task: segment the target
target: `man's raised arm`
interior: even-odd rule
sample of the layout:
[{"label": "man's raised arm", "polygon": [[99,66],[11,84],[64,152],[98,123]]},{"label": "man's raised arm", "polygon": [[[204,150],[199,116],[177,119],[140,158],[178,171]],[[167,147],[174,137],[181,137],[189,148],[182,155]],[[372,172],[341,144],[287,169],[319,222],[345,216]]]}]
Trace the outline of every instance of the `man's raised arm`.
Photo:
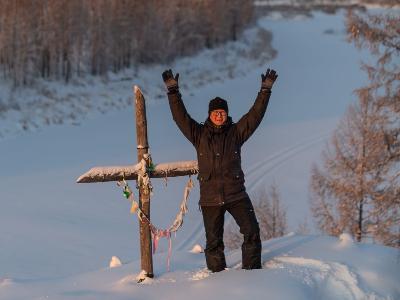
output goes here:
[{"label": "man's raised arm", "polygon": [[239,139],[242,144],[252,135],[261,122],[265,114],[269,101],[271,94],[271,90],[274,83],[278,76],[274,70],[267,69],[266,73],[261,75],[261,88],[255,101],[249,112],[244,115],[237,123],[237,127]]},{"label": "man's raised arm", "polygon": [[181,97],[179,90],[178,80],[179,78],[179,73],[174,77],[171,69],[162,72],[162,77],[166,86],[168,90],[168,96],[170,109],[174,120],[179,128],[188,140],[195,146],[197,145],[199,139],[200,133],[200,124],[193,120],[189,114],[188,114]]}]

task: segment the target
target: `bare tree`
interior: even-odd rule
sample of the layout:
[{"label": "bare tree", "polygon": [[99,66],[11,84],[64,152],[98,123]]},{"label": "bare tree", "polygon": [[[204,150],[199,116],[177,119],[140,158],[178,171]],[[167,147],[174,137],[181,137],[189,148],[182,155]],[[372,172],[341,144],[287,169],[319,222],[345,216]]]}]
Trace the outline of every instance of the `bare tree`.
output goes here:
[{"label": "bare tree", "polygon": [[303,221],[298,224],[298,229],[297,227],[296,233],[304,235],[306,235],[310,234],[311,231],[309,227],[308,220],[306,217]]},{"label": "bare tree", "polygon": [[398,246],[400,242],[399,230],[400,200],[400,98],[400,15],[388,12],[381,14],[363,14],[350,11],[347,16],[348,39],[361,49],[367,47],[376,59],[374,64],[363,64],[362,68],[367,72],[369,79],[369,84],[357,90],[358,95],[369,94],[380,116],[380,130],[384,135],[384,143],[388,150],[386,180],[393,187],[387,195],[376,202],[375,218],[380,220],[378,226],[373,227],[376,239],[387,245]]},{"label": "bare tree", "polygon": [[[262,241],[277,237],[283,236],[287,230],[286,210],[282,205],[278,189],[276,184],[272,184],[268,193],[266,190],[262,190],[254,197],[253,206],[259,223],[260,231],[260,237]],[[229,249],[235,249],[240,247],[243,241],[243,237],[239,232],[238,227],[233,219],[232,222],[228,223],[225,229],[224,236],[225,245]]]},{"label": "bare tree", "polygon": [[117,72],[134,64],[168,62],[180,56],[193,54],[205,47],[214,47],[230,39],[236,39],[245,26],[250,20],[253,6],[250,0],[221,1],[205,0],[171,0],[166,4],[156,0],[123,1],[117,0],[78,0],[36,1],[20,0],[16,1],[0,0],[0,68],[3,78],[13,80],[14,86],[34,84],[35,78],[56,79],[68,82],[75,76],[82,76],[86,73],[104,76],[110,71]]},{"label": "bare tree", "polygon": [[312,169],[311,182],[311,206],[312,212],[321,230],[333,235],[337,235],[345,231],[350,232],[359,242],[367,234],[365,224],[367,222],[376,224],[378,220],[376,214],[376,204],[383,198],[391,197],[394,187],[387,179],[390,174],[390,156],[385,145],[385,136],[381,129],[382,118],[371,100],[369,94],[364,94],[359,100],[358,104],[350,106],[346,115],[335,132],[331,142],[323,153],[323,170],[314,165]]},{"label": "bare tree", "polygon": [[360,48],[367,46],[377,59],[374,65],[362,64],[362,69],[366,71],[370,80],[368,85],[357,90],[358,102],[350,108],[334,134],[331,142],[323,153],[323,167],[313,166],[311,174],[311,209],[320,229],[328,234],[337,235],[345,231],[349,232],[359,241],[370,237],[386,245],[399,247],[400,197],[400,121],[400,67],[399,63],[400,49],[400,17],[391,14],[379,15],[361,15],[350,11],[347,16],[348,39]]},{"label": "bare tree", "polygon": [[[388,124],[388,144],[393,152],[393,158],[398,160],[400,156],[399,152],[400,148],[400,126],[398,122],[400,115],[400,16],[395,14],[374,15],[368,14],[364,16],[349,11],[347,18],[347,23],[348,39],[352,42],[359,48],[368,48],[376,58],[375,65],[362,63],[362,67],[367,73],[370,81],[368,85],[358,90],[364,92],[368,91],[373,97],[376,104],[387,119]],[[397,140],[397,144],[392,140]]]},{"label": "bare tree", "polygon": [[[270,218],[271,226],[270,235],[266,232],[261,232],[261,237],[265,236],[265,239],[273,238],[278,237],[284,235],[287,229],[286,214],[286,209],[282,206],[278,189],[275,183],[270,187],[270,191],[269,195],[271,203],[271,211]],[[255,207],[256,214],[260,217],[260,221],[263,219],[264,211],[258,208],[258,204]]]}]

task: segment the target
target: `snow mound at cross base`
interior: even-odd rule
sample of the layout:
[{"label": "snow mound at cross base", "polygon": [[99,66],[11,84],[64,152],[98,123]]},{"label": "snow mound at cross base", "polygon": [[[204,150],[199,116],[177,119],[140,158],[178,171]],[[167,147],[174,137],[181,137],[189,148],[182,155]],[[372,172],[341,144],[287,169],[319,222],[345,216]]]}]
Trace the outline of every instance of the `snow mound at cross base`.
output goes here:
[{"label": "snow mound at cross base", "polygon": [[139,261],[124,264],[118,268],[109,268],[64,279],[34,282],[9,279],[0,284],[0,292],[7,299],[36,298],[46,297],[58,299],[116,299],[189,299],[193,300],[214,299],[266,299],[303,299],[400,299],[400,288],[397,281],[400,276],[400,257],[397,249],[369,244],[352,243],[352,247],[342,247],[343,236],[339,238],[322,236],[304,236],[292,234],[264,242],[262,255],[263,269],[257,270],[241,270],[241,250],[234,250],[226,254],[228,269],[218,273],[212,273],[207,270],[205,264],[204,253],[193,253],[189,251],[173,252],[170,272],[166,272],[166,252],[154,255],[154,268],[155,278],[138,284],[137,275],[141,273]]}]

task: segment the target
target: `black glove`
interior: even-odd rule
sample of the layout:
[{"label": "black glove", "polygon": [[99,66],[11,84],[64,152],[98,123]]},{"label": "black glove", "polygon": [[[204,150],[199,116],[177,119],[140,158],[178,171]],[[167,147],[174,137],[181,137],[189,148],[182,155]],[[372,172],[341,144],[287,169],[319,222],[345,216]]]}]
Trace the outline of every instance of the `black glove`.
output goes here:
[{"label": "black glove", "polygon": [[179,89],[178,82],[179,74],[178,72],[174,78],[171,68],[170,70],[167,70],[162,73],[162,77],[167,88],[169,92],[179,91],[177,90]]},{"label": "black glove", "polygon": [[276,71],[268,68],[265,74],[261,74],[262,83],[261,86],[261,90],[271,90],[272,87],[274,83],[278,76],[276,73]]}]

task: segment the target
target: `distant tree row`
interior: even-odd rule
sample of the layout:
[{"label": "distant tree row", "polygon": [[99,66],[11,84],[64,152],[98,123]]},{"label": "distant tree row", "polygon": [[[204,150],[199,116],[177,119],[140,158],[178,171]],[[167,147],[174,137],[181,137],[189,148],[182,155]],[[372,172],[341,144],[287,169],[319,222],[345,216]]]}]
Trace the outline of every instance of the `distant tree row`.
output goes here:
[{"label": "distant tree row", "polygon": [[229,40],[235,40],[252,17],[252,0],[171,0],[167,1],[147,0],[130,1],[126,0],[0,0],[0,70],[4,79],[11,79],[16,86],[33,84],[35,78],[48,78],[68,81],[72,78],[86,74],[103,75],[110,71],[117,72],[124,68],[129,68],[138,63],[168,62],[179,56],[192,54],[205,47],[211,48]]},{"label": "distant tree row", "polygon": [[347,20],[348,39],[360,48],[368,48],[377,59],[374,64],[363,64],[362,68],[367,72],[370,81],[368,85],[357,90],[358,102],[351,106],[334,134],[331,142],[323,153],[323,166],[313,166],[311,178],[311,209],[320,229],[328,234],[337,235],[348,231],[358,242],[370,239],[388,246],[400,247],[400,17],[396,15],[362,15],[349,12]]}]

